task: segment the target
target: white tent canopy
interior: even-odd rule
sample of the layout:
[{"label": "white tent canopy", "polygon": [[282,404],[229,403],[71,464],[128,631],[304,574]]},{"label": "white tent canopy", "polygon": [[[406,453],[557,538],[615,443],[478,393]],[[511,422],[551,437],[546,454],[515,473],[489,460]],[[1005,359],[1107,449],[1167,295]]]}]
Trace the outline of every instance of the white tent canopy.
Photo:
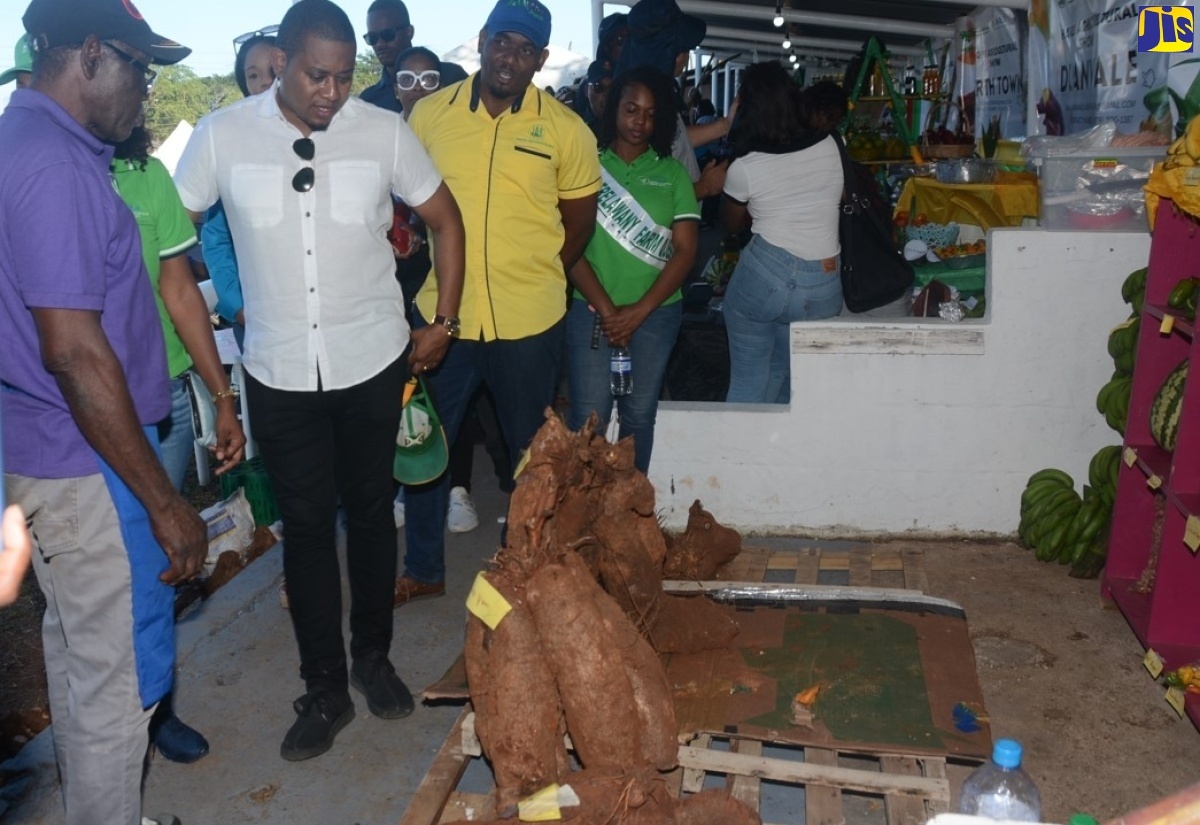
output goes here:
[{"label": "white tent canopy", "polygon": [[152,155],[161,161],[170,173],[174,175],[177,164],[194,128],[185,121],[181,120],[169,136],[159,146]]},{"label": "white tent canopy", "polygon": [[[585,75],[592,58],[552,44],[548,48],[549,54],[543,68],[533,76],[532,83],[540,88],[550,85],[556,88],[573,83],[575,79]],[[480,65],[477,37],[473,37],[455,49],[441,56],[442,61],[456,63],[461,66],[470,74],[478,70]]]}]

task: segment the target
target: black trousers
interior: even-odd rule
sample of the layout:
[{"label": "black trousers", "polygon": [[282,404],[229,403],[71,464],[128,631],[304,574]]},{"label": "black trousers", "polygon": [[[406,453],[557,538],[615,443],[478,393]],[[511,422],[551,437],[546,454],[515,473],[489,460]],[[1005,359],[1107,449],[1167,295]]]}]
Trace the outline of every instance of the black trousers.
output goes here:
[{"label": "black trousers", "polygon": [[378,375],[347,389],[300,392],[273,389],[247,375],[248,402],[254,411],[255,434],[283,520],[284,564],[292,621],[299,648],[302,676],[309,692],[347,689],[348,672],[341,626],[342,605],[340,572],[335,543],[338,496],[347,514],[347,569],[350,588],[350,653],[355,660],[374,650],[388,654],[393,634],[393,592],[397,561],[397,532],[394,524],[392,467],[403,383],[408,377],[406,361],[401,357]]}]

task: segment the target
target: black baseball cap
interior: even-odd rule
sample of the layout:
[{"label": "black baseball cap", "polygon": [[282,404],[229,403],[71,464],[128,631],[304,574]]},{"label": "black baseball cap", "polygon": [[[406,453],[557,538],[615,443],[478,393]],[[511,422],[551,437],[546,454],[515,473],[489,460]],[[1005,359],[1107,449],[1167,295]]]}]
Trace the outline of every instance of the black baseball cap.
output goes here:
[{"label": "black baseball cap", "polygon": [[153,32],[131,0],[32,0],[22,18],[24,26],[29,35],[35,51],[60,46],[81,44],[91,34],[100,38],[118,40],[149,55],[152,63],[166,65],[178,63],[190,54],[191,50],[174,41]]}]

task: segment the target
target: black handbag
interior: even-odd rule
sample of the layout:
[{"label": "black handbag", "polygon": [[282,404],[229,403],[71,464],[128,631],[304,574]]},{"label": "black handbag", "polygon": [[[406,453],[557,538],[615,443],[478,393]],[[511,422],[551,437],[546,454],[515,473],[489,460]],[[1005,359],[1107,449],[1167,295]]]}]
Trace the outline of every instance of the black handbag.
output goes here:
[{"label": "black handbag", "polygon": [[845,306],[855,314],[879,308],[898,300],[912,287],[915,277],[913,266],[894,245],[890,227],[872,206],[868,194],[860,184],[842,141],[835,136],[841,157],[844,174],[844,190],[839,213],[839,228],[841,277]]}]

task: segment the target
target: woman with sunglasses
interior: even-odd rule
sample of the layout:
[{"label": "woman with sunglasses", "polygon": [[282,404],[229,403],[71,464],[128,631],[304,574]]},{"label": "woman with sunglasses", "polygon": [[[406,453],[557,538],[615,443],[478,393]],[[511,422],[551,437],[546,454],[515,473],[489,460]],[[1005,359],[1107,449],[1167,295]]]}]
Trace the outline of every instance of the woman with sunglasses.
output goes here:
[{"label": "woman with sunglasses", "polygon": [[[146,271],[154,288],[170,374],[171,412],[158,426],[158,439],[164,467],[173,486],[182,492],[195,441],[188,381],[199,375],[215,403],[217,441],[213,451],[220,463],[217,473],[224,473],[242,460],[246,439],[236,413],[236,400],[217,351],[205,302],[192,276],[186,252],[196,241],[194,229],[163,163],[148,155],[153,140],[145,126],[138,126],[125,141],[116,145],[111,176],[121,197],[137,219]],[[209,746],[204,736],[180,720],[173,711],[173,691],[160,702],[150,722],[150,739],[162,756],[173,762],[191,763],[208,754]]]},{"label": "woman with sunglasses", "polygon": [[[243,346],[244,333],[243,298],[232,239],[222,206],[219,202],[207,214],[201,233],[202,248],[206,267],[217,297],[216,312],[232,324],[239,348]],[[279,27],[275,25],[241,35],[233,40],[236,51],[234,75],[243,96],[248,97],[262,93],[274,86],[275,74],[270,60],[277,43],[275,35]]]},{"label": "woman with sunglasses", "polygon": [[[431,265],[424,227],[405,204],[396,201],[393,228],[389,235],[397,260],[396,273],[404,295],[406,313],[410,311],[412,302],[428,275]],[[442,63],[434,52],[424,47],[411,47],[399,54],[395,63],[395,96],[402,109],[401,114],[406,120],[419,101],[442,87],[444,67],[453,78],[452,83],[466,78],[466,72],[456,65]],[[478,517],[470,492],[470,480],[473,469],[473,455],[478,426],[473,424],[476,418],[470,414],[451,449],[449,468],[451,480],[451,494],[446,527],[451,532],[469,532],[478,526]],[[403,525],[404,492],[402,487],[395,500],[394,515],[398,527]]]}]

